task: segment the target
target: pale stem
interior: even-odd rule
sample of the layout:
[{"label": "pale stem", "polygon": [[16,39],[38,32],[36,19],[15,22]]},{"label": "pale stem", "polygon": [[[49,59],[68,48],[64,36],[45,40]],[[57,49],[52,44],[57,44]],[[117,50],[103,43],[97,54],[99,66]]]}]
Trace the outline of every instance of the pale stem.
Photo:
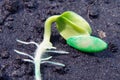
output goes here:
[{"label": "pale stem", "polygon": [[44,40],[49,41],[50,41],[51,31],[51,27],[52,23],[56,21],[56,19],[60,16],[58,15],[54,15],[56,16],[52,16],[48,18],[45,22],[44,37]]},{"label": "pale stem", "polygon": [[[42,80],[41,78],[41,74],[40,71],[41,73],[40,68],[41,61],[42,59],[41,58],[43,53],[44,53],[47,48],[44,48],[48,45],[49,45],[50,41],[51,31],[51,27],[52,23],[56,21],[56,19],[60,16],[56,15],[54,16],[53,16],[49,18],[45,21],[45,27],[44,31],[43,42],[42,43],[44,44],[40,44],[37,49],[35,53],[35,60],[34,58],[35,62],[35,76],[36,80]],[[46,44],[47,42],[48,44]],[[49,48],[49,46],[47,47]]]},{"label": "pale stem", "polygon": [[34,80],[42,80],[41,76],[41,72],[40,67],[41,62],[42,58],[41,60],[42,54],[44,54],[45,51],[44,46],[40,45],[39,46],[36,51],[35,54],[35,60],[34,58],[35,66],[35,77],[36,79]]}]

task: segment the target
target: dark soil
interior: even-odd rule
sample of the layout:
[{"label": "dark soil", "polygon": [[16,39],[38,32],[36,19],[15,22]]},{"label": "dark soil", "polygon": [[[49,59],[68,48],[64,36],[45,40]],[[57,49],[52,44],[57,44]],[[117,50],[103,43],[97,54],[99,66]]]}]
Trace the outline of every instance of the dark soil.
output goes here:
[{"label": "dark soil", "polygon": [[0,0],[0,80],[34,80],[34,65],[31,63],[29,63],[22,61],[22,58],[26,58],[25,57],[17,54],[12,50],[16,49],[29,53],[32,55],[32,51],[33,53],[35,49],[35,46],[31,45],[22,45],[16,42],[16,39],[25,40],[23,41],[28,41],[32,40],[36,42],[41,42],[43,38],[44,24],[45,20],[49,17],[53,15],[57,15],[62,13],[62,12],[70,10],[75,12],[84,17],[90,24],[93,30],[92,36],[93,35],[99,37],[98,32],[99,31],[103,31],[106,33],[106,37],[102,38],[105,42],[106,41],[109,45],[108,49],[104,51],[99,53],[91,54],[84,53],[74,49],[67,45],[65,41],[59,34],[55,27],[52,28],[52,38],[51,40],[58,50],[63,50],[68,51],[71,53],[68,55],[64,55],[56,56],[51,60],[54,61],[65,63],[66,67],[61,67],[48,64],[45,64],[41,65],[42,73],[43,80],[120,80],[120,26],[120,0]]}]

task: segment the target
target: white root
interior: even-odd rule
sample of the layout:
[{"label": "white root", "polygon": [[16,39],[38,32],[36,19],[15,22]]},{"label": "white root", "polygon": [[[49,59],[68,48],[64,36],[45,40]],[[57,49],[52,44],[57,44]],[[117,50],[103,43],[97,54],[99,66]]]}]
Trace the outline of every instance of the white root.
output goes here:
[{"label": "white root", "polygon": [[15,52],[21,55],[23,55],[27,56],[33,60],[34,60],[34,57],[24,52],[18,51],[19,50],[14,50]]},{"label": "white root", "polygon": [[43,61],[40,63],[49,63],[55,65],[61,66],[64,67],[65,65],[61,63],[49,61]]},{"label": "white root", "polygon": [[39,44],[33,41],[27,42],[20,40],[16,39],[16,41],[20,43],[28,45],[26,44],[33,44],[37,46],[38,48]]},{"label": "white root", "polygon": [[69,52],[63,51],[52,50],[48,50],[45,52],[49,52],[48,53],[50,52],[52,53],[63,54],[69,54]]},{"label": "white root", "polygon": [[28,62],[30,62],[34,64],[34,61],[29,59],[23,59],[23,61]]}]

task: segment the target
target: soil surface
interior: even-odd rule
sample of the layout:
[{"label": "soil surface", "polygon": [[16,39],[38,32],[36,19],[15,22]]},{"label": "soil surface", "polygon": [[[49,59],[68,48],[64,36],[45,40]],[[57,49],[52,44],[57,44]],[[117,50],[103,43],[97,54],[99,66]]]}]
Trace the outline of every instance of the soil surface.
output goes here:
[{"label": "soil surface", "polygon": [[34,65],[31,63],[26,62],[22,61],[23,58],[27,58],[27,57],[17,54],[12,50],[17,49],[32,55],[32,51],[33,53],[36,47],[33,45],[23,45],[19,43],[16,42],[16,38],[25,41],[34,41],[38,43],[42,41],[43,37],[44,27],[44,23],[47,18],[53,15],[58,15],[65,11],[73,11],[77,13],[83,17],[89,22],[91,26],[93,31],[92,35],[96,36],[101,38],[109,44],[108,49],[105,50],[101,52],[92,54],[88,54],[83,52],[81,52],[67,45],[65,40],[61,37],[55,27],[55,25],[53,25],[52,30],[52,35],[51,42],[52,42],[54,46],[56,46],[58,50],[64,50],[70,52],[70,54],[68,55],[63,55],[55,56],[50,60],[60,62],[65,64],[67,66],[63,67],[56,66],[49,64],[42,64],[41,67],[42,72],[41,70],[43,80],[120,80],[120,26],[120,0],[0,0],[0,80],[34,80]]}]

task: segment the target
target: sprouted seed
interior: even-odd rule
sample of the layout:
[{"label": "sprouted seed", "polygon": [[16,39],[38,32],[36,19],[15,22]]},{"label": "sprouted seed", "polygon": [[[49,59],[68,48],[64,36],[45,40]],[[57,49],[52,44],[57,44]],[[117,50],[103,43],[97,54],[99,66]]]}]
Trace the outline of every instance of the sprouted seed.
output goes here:
[{"label": "sprouted seed", "polygon": [[[68,52],[61,50],[56,50],[56,49],[50,41],[51,35],[51,26],[53,22],[56,22],[57,28],[57,29],[62,37],[67,41],[67,44],[81,51],[93,53],[91,52],[98,52],[104,50],[106,47],[107,49],[107,44],[103,41],[95,37],[93,37],[91,36],[92,30],[90,26],[87,21],[77,14],[71,11],[67,11],[60,15],[55,15],[48,18],[45,22],[45,26],[43,40],[41,43],[37,43],[33,41],[28,42],[22,41],[17,39],[16,41],[22,44],[28,45],[29,44],[33,44],[37,46],[37,47],[34,53],[34,56],[32,56],[24,52],[19,51],[17,50],[13,50],[17,53],[21,55],[23,55],[29,57],[29,59],[23,59],[23,61],[29,62],[34,64],[35,66],[35,80],[42,80],[41,74],[40,65],[44,63],[49,63],[55,65],[61,66],[63,67],[66,65],[58,62],[49,61],[53,56],[44,57],[43,55],[47,53],[64,54],[68,54]],[[99,43],[101,44],[98,44]],[[99,47],[100,46],[102,47]]]}]

